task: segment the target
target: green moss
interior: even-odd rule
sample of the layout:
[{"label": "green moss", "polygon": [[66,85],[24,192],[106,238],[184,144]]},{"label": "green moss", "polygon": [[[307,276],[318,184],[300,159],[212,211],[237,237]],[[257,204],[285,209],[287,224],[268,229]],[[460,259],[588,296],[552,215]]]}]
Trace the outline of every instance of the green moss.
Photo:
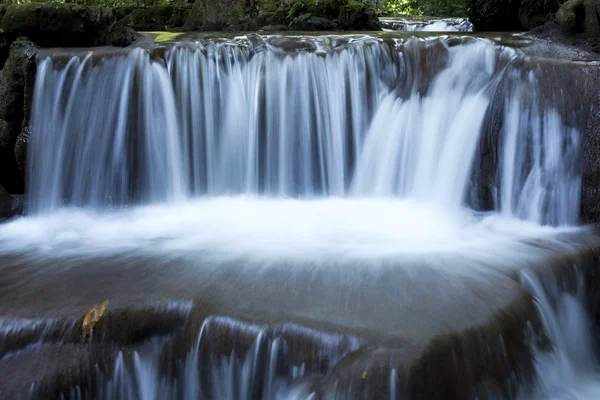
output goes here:
[{"label": "green moss", "polygon": [[154,41],[158,43],[172,41],[184,34],[180,32],[142,32],[145,34],[152,36]]}]

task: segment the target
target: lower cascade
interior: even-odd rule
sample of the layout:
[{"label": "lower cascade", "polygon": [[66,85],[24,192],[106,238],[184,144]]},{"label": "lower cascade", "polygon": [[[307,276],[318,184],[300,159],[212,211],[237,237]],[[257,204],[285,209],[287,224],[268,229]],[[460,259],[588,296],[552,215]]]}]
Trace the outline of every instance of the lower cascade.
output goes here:
[{"label": "lower cascade", "polygon": [[[0,377],[38,360],[60,367],[31,369],[32,382],[15,379],[0,388],[0,398],[52,396],[61,399],[442,399],[600,399],[600,368],[595,330],[600,239],[592,228],[579,225],[587,106],[579,94],[587,82],[580,63],[546,58],[545,49],[517,39],[450,36],[405,37],[380,35],[281,36],[251,34],[227,39],[206,37],[114,50],[44,50],[38,55],[27,163],[28,214],[0,225],[0,295]],[[82,334],[80,312],[105,299],[109,302],[89,335]],[[429,21],[419,28],[404,20],[402,30],[437,30],[442,22],[460,32],[473,30],[468,20]]]}]

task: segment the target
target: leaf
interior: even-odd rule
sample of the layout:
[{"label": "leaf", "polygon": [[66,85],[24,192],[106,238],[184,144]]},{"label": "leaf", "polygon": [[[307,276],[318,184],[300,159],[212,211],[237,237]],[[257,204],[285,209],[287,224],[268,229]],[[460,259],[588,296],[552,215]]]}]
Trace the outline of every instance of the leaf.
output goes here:
[{"label": "leaf", "polygon": [[108,302],[108,298],[102,302],[94,306],[85,314],[82,325],[82,332],[83,336],[87,336],[90,332],[96,325],[100,319],[104,315]]}]

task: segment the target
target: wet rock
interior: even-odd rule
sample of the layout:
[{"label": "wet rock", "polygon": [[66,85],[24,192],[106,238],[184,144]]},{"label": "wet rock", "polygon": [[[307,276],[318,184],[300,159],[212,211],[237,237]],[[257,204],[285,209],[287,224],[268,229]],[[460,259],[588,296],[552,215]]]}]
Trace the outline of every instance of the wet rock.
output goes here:
[{"label": "wet rock", "polygon": [[278,24],[280,25],[267,25],[260,28],[259,30],[264,31],[285,31],[289,30],[289,27],[288,26],[283,24]]},{"label": "wet rock", "polygon": [[23,196],[16,197],[10,194],[0,185],[0,220],[14,217],[14,216],[23,214],[24,210],[24,204],[25,204]]},{"label": "wet rock", "polygon": [[104,45],[111,25],[115,21],[112,11],[106,8],[84,7],[71,4],[30,4],[28,5],[12,5],[8,7],[0,25],[5,32],[20,35],[25,35],[40,46],[74,46],[79,47]]},{"label": "wet rock", "polygon": [[14,154],[15,144],[19,135],[29,124],[36,68],[35,57],[37,49],[33,43],[27,40],[17,40],[11,46],[10,54],[5,64],[0,82],[0,184],[13,193],[22,193],[24,185],[23,176],[19,170]]},{"label": "wet rock", "polygon": [[18,167],[21,177],[25,178],[26,174],[27,162],[27,153],[28,145],[30,138],[30,129],[27,125],[22,131],[17,138],[14,148],[14,158]]},{"label": "wet rock", "polygon": [[3,75],[2,84],[0,88],[0,120],[6,121],[8,126],[0,137],[0,147],[5,148],[12,147],[17,136],[21,129],[21,124],[23,120],[25,111],[24,103],[25,79],[28,61],[33,61],[36,53],[36,47],[32,42],[25,40],[17,40],[11,46],[11,50],[3,71]]}]

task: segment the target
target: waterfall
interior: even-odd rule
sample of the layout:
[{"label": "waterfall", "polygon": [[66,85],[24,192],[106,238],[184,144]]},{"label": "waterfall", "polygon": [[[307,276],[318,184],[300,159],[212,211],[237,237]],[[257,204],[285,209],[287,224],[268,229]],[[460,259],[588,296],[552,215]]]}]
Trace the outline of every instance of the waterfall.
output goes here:
[{"label": "waterfall", "polygon": [[523,399],[584,400],[598,398],[600,394],[600,374],[593,335],[595,331],[586,308],[586,284],[582,271],[576,270],[572,279],[575,283],[573,288],[565,287],[565,281],[553,275],[545,285],[540,278],[533,273],[527,272],[522,274],[522,285],[535,296],[537,309],[546,333],[552,344],[552,349],[548,351],[535,345],[533,346],[536,372],[536,380],[533,386],[523,390],[519,398]]},{"label": "waterfall", "polygon": [[[577,223],[580,178],[574,167],[579,149],[579,135],[571,121],[564,121],[559,95],[554,103],[540,102],[543,71],[518,51],[481,39],[465,39],[460,45],[444,39],[386,41],[368,36],[293,38],[251,36],[229,40],[210,40],[177,44],[168,49],[162,59],[141,48],[99,60],[92,55],[72,58],[63,66],[50,57],[40,58],[34,98],[28,177],[31,213],[42,214],[68,205],[101,209],[126,205],[166,203],[196,197],[248,194],[279,198],[372,197],[411,199],[452,210],[471,205],[467,192],[485,184],[496,194],[497,204],[487,206],[505,214],[544,224],[560,225]],[[503,126],[492,137],[498,148],[499,167],[485,177],[475,168],[488,119],[495,112],[491,101],[499,92],[505,101],[500,111]]]}]

